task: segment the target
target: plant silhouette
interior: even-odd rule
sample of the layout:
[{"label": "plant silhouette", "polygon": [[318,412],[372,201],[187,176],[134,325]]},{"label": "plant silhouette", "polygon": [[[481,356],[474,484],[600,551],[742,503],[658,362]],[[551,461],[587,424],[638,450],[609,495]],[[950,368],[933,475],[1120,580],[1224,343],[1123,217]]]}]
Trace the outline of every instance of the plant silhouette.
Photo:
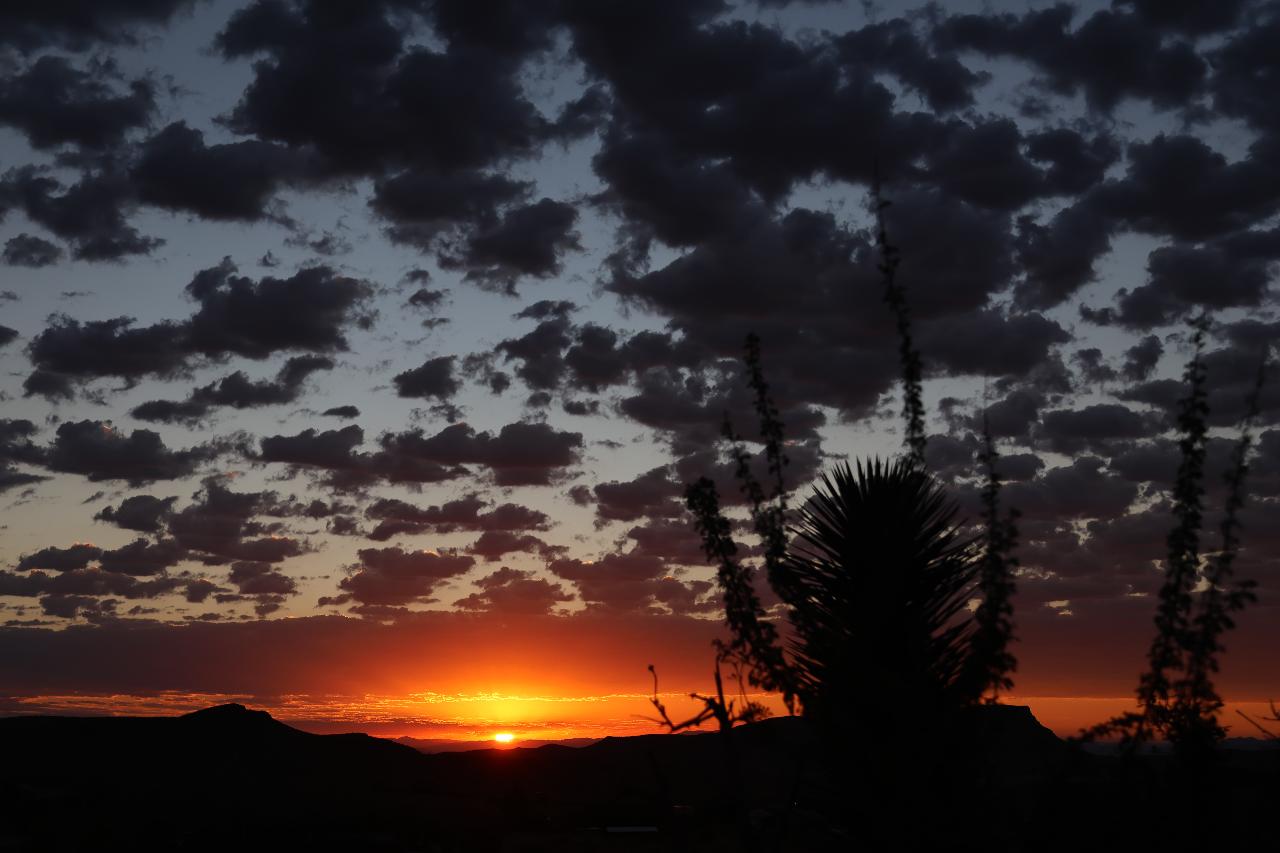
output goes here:
[{"label": "plant silhouette", "polygon": [[1246,400],[1246,415],[1226,478],[1226,498],[1219,550],[1206,559],[1202,554],[1204,482],[1209,413],[1206,370],[1203,355],[1205,338],[1211,325],[1203,315],[1190,321],[1192,356],[1185,369],[1186,396],[1180,401],[1177,421],[1181,456],[1172,495],[1175,524],[1167,538],[1168,553],[1154,622],[1156,630],[1148,654],[1148,669],[1138,679],[1138,711],[1125,713],[1081,733],[1084,739],[1118,735],[1129,750],[1156,737],[1167,739],[1197,779],[1203,776],[1215,749],[1227,733],[1216,717],[1224,705],[1211,678],[1218,670],[1224,634],[1234,626],[1234,615],[1255,600],[1254,582],[1234,580],[1234,563],[1240,547],[1239,512],[1245,504],[1245,484],[1252,441],[1251,422],[1257,416],[1266,367],[1265,352],[1253,387]]},{"label": "plant silhouette", "polygon": [[889,697],[911,709],[940,709],[964,703],[962,675],[972,629],[968,619],[957,619],[971,593],[977,569],[974,543],[961,538],[956,524],[958,509],[938,484],[907,457],[892,461],[838,466],[823,476],[813,495],[799,511],[793,546],[774,584],[796,634],[791,651],[797,691],[807,712],[835,727],[837,717],[857,716],[870,697]]},{"label": "plant silhouette", "polygon": [[[784,427],[764,376],[759,338],[747,336],[744,359],[763,441],[764,483],[753,472],[752,458],[726,416],[722,430],[760,547],[765,578],[782,603],[790,634],[785,641],[757,591],[755,570],[742,562],[714,482],[704,477],[686,487],[685,497],[709,562],[716,566],[730,638],[717,644],[717,666],[728,661],[754,686],[780,692],[790,710],[804,713],[827,745],[830,769],[842,775],[857,766],[858,804],[839,821],[861,823],[870,839],[923,838],[934,830],[904,819],[913,808],[937,817],[967,801],[954,783],[972,762],[955,743],[967,734],[964,712],[981,699],[992,701],[1012,686],[1013,585],[1016,513],[1001,511],[997,448],[988,431],[985,435],[984,537],[964,536],[957,505],[927,470],[922,358],[913,342],[906,292],[897,276],[900,254],[889,238],[878,181],[872,193],[884,295],[899,334],[905,451],[901,458],[840,465],[823,474],[812,495],[796,509],[788,508]],[[716,696],[700,696],[705,710],[684,723],[661,720],[672,731],[715,718],[726,735],[737,720],[719,688]],[[975,594],[982,597],[975,616],[966,607]]]},{"label": "plant silhouette", "polygon": [[1017,521],[1019,514],[1016,508],[1003,513],[1000,504],[1002,481],[998,468],[999,455],[985,415],[983,421],[984,448],[979,458],[985,470],[986,479],[981,494],[983,509],[982,553],[980,559],[979,584],[980,602],[974,614],[974,630],[965,667],[965,686],[972,700],[998,701],[1000,693],[1013,687],[1012,674],[1018,663],[1009,648],[1014,640],[1013,597],[1016,587],[1014,575],[1019,562],[1014,554],[1018,539]]}]

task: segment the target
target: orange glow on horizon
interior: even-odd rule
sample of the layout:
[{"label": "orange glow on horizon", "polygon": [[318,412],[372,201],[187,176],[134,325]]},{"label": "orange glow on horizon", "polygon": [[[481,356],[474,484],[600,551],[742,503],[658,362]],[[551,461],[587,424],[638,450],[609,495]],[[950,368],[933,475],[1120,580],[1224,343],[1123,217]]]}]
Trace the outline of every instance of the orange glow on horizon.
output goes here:
[{"label": "orange glow on horizon", "polygon": [[[637,693],[589,695],[516,695],[482,693],[339,696],[335,695],[263,697],[241,695],[172,692],[142,696],[122,694],[91,695],[83,694],[10,697],[0,714],[35,714],[171,716],[231,701],[269,712],[280,721],[313,733],[363,732],[380,737],[493,743],[504,747],[516,742],[660,734],[664,729],[654,720],[649,694]],[[1039,722],[1063,738],[1078,734],[1081,729],[1135,707],[1132,697],[1011,697],[1005,703],[1029,706]],[[1270,715],[1267,702],[1228,702],[1220,719],[1234,737],[1254,735],[1236,711],[1258,718]],[[663,693],[660,697],[674,719],[684,719],[700,710],[700,704],[683,693]],[[777,716],[786,713],[778,696],[756,694],[749,697],[763,703]]]}]

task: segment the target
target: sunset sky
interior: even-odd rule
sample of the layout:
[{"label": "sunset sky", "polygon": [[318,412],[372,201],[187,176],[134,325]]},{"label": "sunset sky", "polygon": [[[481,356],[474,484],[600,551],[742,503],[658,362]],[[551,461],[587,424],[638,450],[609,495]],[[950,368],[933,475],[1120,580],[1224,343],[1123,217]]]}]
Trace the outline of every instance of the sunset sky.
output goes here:
[{"label": "sunset sky", "polygon": [[[1110,714],[1131,696],[1149,638],[1178,449],[1171,433],[1190,315],[1212,313],[1209,525],[1221,508],[1221,478],[1259,361],[1280,330],[1276,284],[1280,248],[1280,3],[1239,0],[944,3],[680,0],[381,0],[349,4],[284,0],[118,0],[73,4],[21,2],[0,5],[0,713],[167,713],[238,700],[317,730],[470,738],[502,730],[533,738],[648,732],[649,663],[667,694],[709,689],[720,603],[681,499],[684,484],[711,473],[728,501],[740,501],[718,432],[725,411],[744,432],[756,422],[739,360],[745,335],[755,331],[788,434],[789,481],[800,498],[826,465],[900,450],[897,341],[877,273],[867,194],[878,167],[927,377],[929,464],[973,517],[982,412],[1000,441],[1008,502],[1022,511],[1015,695],[1060,732]],[[1259,582],[1259,599],[1231,635],[1219,687],[1244,708],[1280,695],[1280,369],[1263,393],[1238,572]]]}]

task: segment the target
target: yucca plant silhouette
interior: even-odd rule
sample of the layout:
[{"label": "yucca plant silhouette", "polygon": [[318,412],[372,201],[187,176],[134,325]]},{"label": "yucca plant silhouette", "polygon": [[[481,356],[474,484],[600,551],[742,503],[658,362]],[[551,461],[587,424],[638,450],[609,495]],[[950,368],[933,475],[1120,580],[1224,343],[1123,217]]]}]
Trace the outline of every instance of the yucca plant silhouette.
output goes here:
[{"label": "yucca plant silhouette", "polygon": [[961,537],[956,526],[957,508],[935,480],[909,458],[839,465],[823,475],[812,496],[798,510],[793,542],[782,569],[772,580],[776,593],[786,605],[793,630],[792,653],[795,689],[807,713],[823,720],[857,715],[857,710],[888,700],[928,715],[963,704],[963,669],[972,626],[963,612],[976,578],[978,550],[972,541]]}]

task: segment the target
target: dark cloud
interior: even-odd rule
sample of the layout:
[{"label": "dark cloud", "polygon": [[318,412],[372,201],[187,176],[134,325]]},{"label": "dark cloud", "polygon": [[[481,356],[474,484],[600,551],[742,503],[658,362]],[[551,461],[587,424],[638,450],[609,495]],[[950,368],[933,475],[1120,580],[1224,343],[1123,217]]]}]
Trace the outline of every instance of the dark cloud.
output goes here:
[{"label": "dark cloud", "polygon": [[417,484],[441,482],[463,476],[467,470],[457,465],[445,465],[419,458],[401,448],[387,446],[394,443],[394,436],[386,435],[380,439],[383,449],[371,454],[355,451],[364,443],[363,430],[354,424],[339,430],[318,431],[310,427],[293,436],[278,435],[261,438],[259,459],[263,462],[279,463],[302,469],[312,469],[326,472],[329,486],[343,490],[362,490],[382,480],[389,482]]},{"label": "dark cloud", "polygon": [[1280,210],[1280,170],[1275,169],[1275,158],[1257,142],[1251,148],[1249,157],[1231,162],[1201,139],[1188,135],[1160,135],[1148,142],[1133,142],[1128,149],[1128,168],[1124,178],[1099,185],[1084,200],[1094,213],[1106,216],[1138,232],[1166,236],[1182,241],[1206,240],[1240,230]]},{"label": "dark cloud", "polygon": [[1099,347],[1090,347],[1078,350],[1073,354],[1072,359],[1078,366],[1081,374],[1087,383],[1096,384],[1114,381],[1118,377],[1118,373],[1108,364],[1105,355]]},{"label": "dark cloud", "polygon": [[222,483],[219,478],[212,477],[204,480],[195,500],[180,511],[171,514],[167,521],[167,530],[178,544],[196,554],[201,561],[210,565],[239,561],[258,563],[277,563],[304,552],[307,547],[305,542],[289,535],[285,526],[277,517],[296,513],[294,508],[282,502],[276,492],[237,492]]},{"label": "dark cloud", "polygon": [[[406,41],[420,24],[412,4],[399,4],[393,13],[380,3],[338,13],[316,4],[284,5],[260,0],[234,13],[215,43],[226,59],[255,56],[254,78],[224,122],[238,133],[256,135],[259,140],[317,152],[324,170],[337,175],[366,175],[376,178],[371,206],[386,222],[392,240],[437,253],[442,264],[466,267],[469,280],[510,291],[520,275],[548,276],[559,270],[559,255],[577,245],[571,229],[576,214],[571,206],[547,200],[524,205],[532,185],[492,174],[488,169],[536,154],[545,142],[580,135],[600,108],[598,95],[558,122],[544,117],[527,97],[518,75],[524,51],[551,44],[548,32],[538,30],[532,10],[509,11],[510,32],[526,34],[513,40],[480,37],[469,13],[431,6],[432,23],[456,35],[442,51]],[[314,63],[316,54],[328,56],[326,63]]]},{"label": "dark cloud", "polygon": [[258,221],[272,215],[271,203],[279,188],[303,180],[311,167],[294,152],[283,146],[252,140],[206,146],[202,133],[179,121],[169,125],[143,144],[131,173],[140,200],[151,205],[174,211],[191,213],[208,220]]},{"label": "dark cloud", "polygon": [[580,250],[579,235],[573,229],[579,215],[573,205],[544,198],[537,202],[511,209],[497,222],[490,227],[475,231],[468,237],[464,254],[460,257],[449,257],[444,260],[445,267],[466,269],[465,279],[486,287],[515,295],[517,281],[524,276],[546,278],[559,274],[563,268],[561,260],[565,252]]},{"label": "dark cloud", "polygon": [[518,338],[503,340],[495,349],[509,362],[514,360],[519,363],[514,373],[532,390],[548,390],[558,388],[564,374],[563,350],[569,346],[572,325],[566,316],[556,316],[542,321],[530,332]]},{"label": "dark cloud", "polygon": [[[537,143],[548,136],[547,122],[525,97],[514,75],[518,66],[486,47],[453,41],[442,53],[423,47],[404,48],[408,29],[388,19],[379,4],[337,13],[312,4],[291,8],[260,1],[236,12],[217,39],[217,48],[228,58],[262,55],[255,65],[255,77],[226,121],[235,131],[291,144],[315,146],[339,168],[375,172],[388,161],[447,169],[466,168],[533,151]],[[452,83],[462,78],[469,82],[465,98]],[[320,54],[330,59],[321,65],[308,60]]]},{"label": "dark cloud", "polygon": [[[1230,36],[1220,48],[1211,52],[1209,57],[1215,71],[1210,84],[1215,109],[1229,116],[1243,119],[1256,129],[1273,132],[1280,128],[1270,95],[1280,72],[1280,62],[1271,48],[1280,34],[1280,14],[1274,4],[1263,4],[1256,19],[1249,26]],[[1202,15],[1209,15],[1213,9],[1230,9],[1242,5],[1238,2],[1203,7]],[[1179,3],[1174,5],[1182,8],[1189,4]]]},{"label": "dark cloud", "polygon": [[219,266],[198,272],[186,289],[199,304],[199,310],[186,322],[190,350],[211,357],[233,354],[259,359],[281,350],[298,350],[320,353],[344,351],[348,348],[345,330],[359,319],[357,309],[370,292],[368,284],[340,275],[327,266],[306,267],[285,280],[267,276],[257,281],[235,274],[236,267],[227,259]]},{"label": "dark cloud", "polygon": [[[360,321],[359,309],[370,292],[368,284],[339,275],[325,266],[308,267],[283,280],[267,276],[257,281],[235,274],[236,267],[227,258],[220,265],[198,272],[185,290],[200,306],[188,319],[135,328],[131,318],[81,322],[64,315],[55,317],[49,326],[34,337],[27,351],[36,370],[28,380],[27,393],[55,397],[72,395],[75,384],[113,376],[133,383],[146,376],[168,378],[188,370],[197,359],[219,359],[233,355],[262,360],[279,351],[330,353],[347,350],[346,329]],[[212,405],[233,405],[256,394],[280,395],[266,386],[255,389],[241,373],[223,381],[227,385],[200,389]],[[332,363],[325,359],[293,359],[282,370],[276,384],[287,395],[297,391],[303,375]]]},{"label": "dark cloud", "polygon": [[282,573],[269,563],[257,561],[242,560],[231,563],[228,579],[238,590],[242,596],[271,597],[295,594],[297,590],[295,581]]},{"label": "dark cloud", "polygon": [[467,553],[477,556],[487,562],[495,562],[512,553],[522,553],[536,555],[543,559],[550,559],[564,553],[567,549],[562,546],[554,546],[531,534],[523,534],[502,530],[487,530],[466,549]]},{"label": "dark cloud", "polygon": [[17,571],[29,571],[34,569],[49,570],[62,572],[85,568],[101,556],[103,549],[87,544],[77,544],[65,548],[55,547],[48,547],[32,554],[21,557],[16,566]]},{"label": "dark cloud", "polygon": [[921,95],[933,110],[939,111],[958,110],[974,104],[974,90],[991,79],[989,74],[970,70],[953,56],[934,54],[928,42],[914,31],[909,21],[898,18],[887,21],[874,23],[836,38],[833,42],[845,63],[872,71],[883,71],[894,75],[905,86]]},{"label": "dark cloud", "polygon": [[115,549],[103,550],[99,557],[99,567],[102,571],[137,576],[150,576],[163,574],[167,569],[175,566],[188,557],[186,549],[173,540],[162,539],[153,542],[143,538],[139,538],[128,544]]},{"label": "dark cloud", "polygon": [[1137,487],[1127,480],[1106,472],[1101,459],[1091,456],[1076,458],[1070,465],[1051,468],[1032,480],[1009,484],[1003,498],[1031,519],[1087,519],[1108,518],[1124,514],[1137,495]]},{"label": "dark cloud", "polygon": [[449,400],[460,390],[460,384],[454,373],[455,356],[440,356],[426,360],[421,366],[396,375],[393,380],[398,396],[410,398],[435,398],[441,400]]},{"label": "dark cloud", "polygon": [[[657,431],[670,441],[673,450],[678,456],[694,453],[715,445],[720,438],[725,417],[750,438],[758,437],[758,419],[754,410],[754,399],[737,364],[718,376],[682,375],[676,372],[657,369],[649,370],[640,376],[633,395],[623,398],[618,409],[632,419]],[[793,401],[790,387],[775,382],[775,395],[789,440],[807,440],[817,437],[817,429],[825,424],[826,418],[820,409]]]},{"label": "dark cloud", "polygon": [[104,0],[92,4],[39,2],[35,0],[18,0],[6,4],[0,14],[0,41],[25,51],[54,46],[83,51],[98,43],[133,43],[138,37],[140,28],[166,23],[177,11],[191,6],[191,0]]},{"label": "dark cloud", "polygon": [[1012,119],[993,119],[977,125],[958,125],[946,137],[945,144],[929,154],[930,177],[949,196],[986,208],[1000,210],[1017,210],[1046,191],[1040,171],[1022,154],[1023,138]]},{"label": "dark cloud", "polygon": [[481,590],[457,601],[454,606],[460,609],[504,613],[527,614],[547,614],[558,604],[573,601],[573,596],[564,590],[561,585],[552,583],[529,572],[503,567],[497,571],[476,580],[475,585]]},{"label": "dark cloud", "polygon": [[359,426],[353,424],[338,430],[318,431],[314,428],[309,428],[294,436],[275,435],[262,438],[260,457],[261,461],[287,464],[295,466],[328,469],[338,469],[357,466],[358,456],[352,452],[364,442],[363,431]]},{"label": "dark cloud", "polygon": [[355,418],[360,416],[360,411],[357,406],[349,405],[341,405],[343,406],[332,407],[320,413],[324,416],[327,416],[348,419]]},{"label": "dark cloud", "polygon": [[[1253,390],[1267,350],[1237,348],[1231,347],[1205,353],[1203,359],[1207,375],[1208,421],[1213,426],[1234,426],[1239,424],[1247,412],[1246,401]],[[1163,411],[1168,419],[1176,418],[1180,400],[1186,396],[1185,384],[1175,379],[1152,379],[1132,385],[1117,394],[1122,400],[1144,403]],[[1270,423],[1280,417],[1280,385],[1268,380],[1263,386],[1258,399],[1263,423]]]},{"label": "dark cloud", "polygon": [[1019,216],[1016,236],[1017,258],[1024,271],[1024,277],[1016,286],[1015,295],[1019,305],[1028,308],[1048,308],[1060,304],[1096,278],[1095,263],[1111,248],[1111,227],[1107,221],[1080,202],[1058,212],[1046,224],[1037,222],[1029,215]]},{"label": "dark cloud", "polygon": [[499,486],[530,485],[548,485],[578,461],[583,442],[582,433],[557,430],[544,423],[517,422],[504,426],[496,434],[485,431],[477,432],[467,424],[455,424],[430,437],[417,429],[385,436],[381,440],[385,454],[413,463],[425,463],[438,466],[480,465],[489,468]]},{"label": "dark cloud", "polygon": [[1146,284],[1120,294],[1114,320],[1122,325],[1138,329],[1149,329],[1170,324],[1197,310],[1216,310],[1235,307],[1258,307],[1271,293],[1271,266],[1280,256],[1280,229],[1264,232],[1243,232],[1199,246],[1174,245],[1155,249],[1148,257],[1148,280]]},{"label": "dark cloud", "polygon": [[1244,9],[1249,5],[1249,0],[1226,0],[1218,3],[1206,4],[1191,0],[1121,0],[1113,5],[1133,7],[1136,13],[1150,25],[1193,36],[1217,32],[1235,25]]},{"label": "dark cloud", "polygon": [[497,225],[500,209],[524,199],[531,189],[529,184],[512,180],[504,176],[462,172],[443,174],[403,171],[378,180],[369,203],[374,212],[388,221],[387,236],[394,242],[411,245],[424,251],[447,250],[459,239],[459,230]]},{"label": "dark cloud", "polygon": [[[768,24],[711,19],[722,10],[717,2],[658,9],[649,4],[631,3],[604,9],[589,3],[571,3],[566,13],[576,52],[594,78],[609,83],[615,104],[612,131],[624,123],[647,132],[660,149],[648,151],[650,165],[631,174],[630,190],[650,184],[652,200],[683,181],[670,179],[682,171],[691,179],[684,197],[696,201],[707,182],[697,179],[718,171],[724,178],[735,174],[767,199],[781,198],[794,183],[822,172],[845,179],[869,180],[878,161],[887,175],[906,173],[934,140],[939,123],[926,114],[894,114],[894,95],[876,79],[871,66],[852,66],[825,45],[793,41]],[[663,44],[663,63],[649,63],[646,45]],[[597,168],[611,183],[619,170]],[[722,161],[729,168],[706,170],[712,161]],[[605,159],[613,142],[606,133]],[[705,224],[714,228],[719,216]]]},{"label": "dark cloud", "polygon": [[117,73],[110,63],[93,62],[83,69],[76,67],[66,58],[46,54],[21,72],[0,80],[0,123],[20,130],[35,149],[47,149],[70,143],[88,149],[106,149],[119,144],[128,131],[146,124],[156,107],[153,83],[143,79],[131,81],[127,94],[119,93],[105,82]]},{"label": "dark cloud", "polygon": [[436,506],[419,507],[397,499],[378,499],[366,509],[366,517],[379,523],[368,535],[372,540],[385,540],[399,534],[446,533],[463,530],[516,532],[548,530],[551,521],[545,513],[517,504],[505,503],[485,512],[487,503],[474,494]]},{"label": "dark cloud", "polygon": [[177,497],[159,498],[149,495],[138,495],[125,499],[118,507],[106,506],[94,516],[95,520],[104,521],[125,529],[148,533],[158,533],[162,528],[162,524],[172,513]]},{"label": "dark cloud", "polygon": [[[953,374],[973,374],[1022,376],[1050,360],[1052,346],[1070,341],[1071,335],[1056,322],[1036,313],[1004,315],[995,310],[985,310],[962,315],[958,314],[921,324],[918,335],[920,350]],[[972,346],[973,341],[984,341],[984,346]]]},{"label": "dark cloud", "polygon": [[287,360],[273,380],[251,380],[243,371],[237,371],[216,382],[193,390],[187,400],[181,401],[156,400],[141,404],[130,411],[132,416],[141,420],[170,423],[188,423],[203,420],[214,408],[223,407],[241,409],[288,403],[298,399],[308,376],[318,371],[329,370],[335,366],[331,358],[321,356],[296,356]]},{"label": "dark cloud", "polygon": [[428,551],[405,551],[397,547],[371,549],[362,549],[358,552],[359,562],[351,568],[351,573],[337,584],[343,592],[330,603],[344,603],[351,601],[365,605],[401,606],[416,602],[427,602],[434,591],[442,582],[465,573],[475,565],[475,559],[469,556]]},{"label": "dark cloud", "polygon": [[1159,338],[1154,335],[1148,335],[1125,351],[1125,361],[1123,372],[1126,378],[1132,381],[1139,381],[1148,379],[1154,370],[1163,354],[1163,346]]},{"label": "dark cloud", "polygon": [[38,431],[33,422],[22,419],[8,419],[0,418],[0,494],[17,487],[30,485],[48,479],[44,476],[25,472],[16,467],[16,464],[42,465],[46,457],[45,449],[35,444],[32,439]]},{"label": "dark cloud", "polygon": [[429,288],[421,287],[408,297],[408,304],[432,312],[439,310],[447,295],[447,291],[441,290],[433,290]]},{"label": "dark cloud", "polygon": [[1097,452],[1105,450],[1113,441],[1135,439],[1149,436],[1158,431],[1160,422],[1122,405],[1106,403],[1090,405],[1078,410],[1057,410],[1044,413],[1037,435],[1051,450],[1073,456],[1087,449]]},{"label": "dark cloud", "polygon": [[63,252],[57,245],[38,237],[23,233],[11,238],[6,241],[3,252],[3,262],[9,265],[37,268],[50,266],[61,260]]},{"label": "dark cloud", "polygon": [[592,490],[595,498],[597,518],[603,521],[633,521],[645,518],[672,518],[682,516],[684,508],[680,498],[683,492],[683,486],[672,479],[670,466],[659,466],[628,481],[617,481],[597,484]]},{"label": "dark cloud", "polygon": [[1044,175],[1045,191],[1052,194],[1073,195],[1084,192],[1102,180],[1108,168],[1120,158],[1120,148],[1115,140],[1104,134],[1098,134],[1088,141],[1080,132],[1067,128],[1052,128],[1029,135],[1026,140],[1028,157],[1033,160],[1050,164],[1048,172]]},{"label": "dark cloud", "polygon": [[15,340],[20,335],[17,331],[6,326],[0,326],[0,348],[4,347]]},{"label": "dark cloud", "polygon": [[944,47],[974,50],[989,56],[1008,56],[1027,61],[1043,75],[1039,82],[1047,91],[1068,96],[1081,91],[1092,108],[1109,112],[1124,98],[1143,98],[1164,109],[1182,108],[1205,87],[1208,65],[1185,40],[1166,40],[1140,16],[1101,9],[1072,29],[1073,8],[1062,4],[1017,15],[1012,13],[958,15],[943,20],[934,31],[934,39]]},{"label": "dark cloud", "polygon": [[28,218],[71,244],[74,259],[89,261],[119,261],[129,256],[150,254],[164,242],[141,234],[127,220],[136,206],[132,185],[125,175],[106,169],[85,172],[70,187],[36,167],[25,166],[0,174],[0,211],[4,210],[6,202],[21,209]]},{"label": "dark cloud", "polygon": [[50,324],[33,338],[28,348],[28,354],[37,371],[33,375],[47,376],[70,396],[73,382],[103,377],[117,377],[131,383],[145,376],[170,376],[185,368],[187,356],[183,342],[183,327],[173,323],[161,323],[134,329],[130,318],[82,322],[64,315],[52,317]]},{"label": "dark cloud", "polygon": [[92,481],[122,480],[134,487],[161,480],[171,480],[193,475],[199,466],[216,458],[232,448],[225,442],[213,442],[198,444],[183,450],[170,450],[156,432],[143,429],[125,432],[104,421],[84,420],[76,422],[65,422],[58,427],[54,442],[48,447],[45,463],[50,471],[78,474]]},{"label": "dark cloud", "polygon": [[625,536],[634,543],[633,552],[638,555],[659,557],[669,565],[702,566],[707,562],[701,538],[693,524],[691,517],[649,519],[645,524],[631,527]]},{"label": "dark cloud", "polygon": [[581,599],[589,605],[611,611],[661,612],[664,608],[676,613],[707,612],[718,607],[718,602],[704,597],[713,591],[711,583],[695,581],[686,583],[669,575],[665,561],[657,556],[634,551],[626,553],[610,553],[598,560],[556,559],[547,564],[553,575],[576,584]]}]

